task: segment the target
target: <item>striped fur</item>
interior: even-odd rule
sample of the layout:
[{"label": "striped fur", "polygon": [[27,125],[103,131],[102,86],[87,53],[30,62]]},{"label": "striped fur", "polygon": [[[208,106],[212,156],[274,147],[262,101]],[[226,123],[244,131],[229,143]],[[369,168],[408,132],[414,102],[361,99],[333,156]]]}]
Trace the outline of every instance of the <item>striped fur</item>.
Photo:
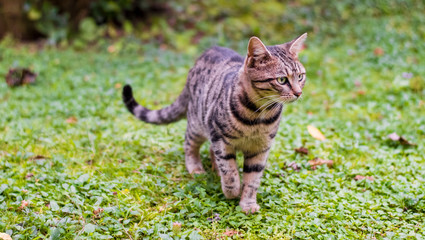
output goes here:
[{"label": "striped fur", "polygon": [[[208,139],[211,143],[210,151],[213,164],[221,178],[222,189],[224,194],[227,198],[235,198],[241,196],[240,205],[245,213],[256,212],[260,208],[256,202],[256,195],[266,163],[268,155],[280,122],[283,104],[295,101],[299,98],[305,83],[305,69],[298,59],[298,54],[306,37],[306,33],[292,41],[284,44],[266,47],[257,37],[251,37],[248,46],[248,52],[245,58],[232,50],[220,47],[210,48],[199,57],[195,65],[189,72],[185,88],[175,102],[169,106],[159,110],[150,110],[138,104],[133,97],[131,86],[126,85],[123,90],[123,100],[129,111],[142,121],[155,124],[165,124],[177,121],[183,117],[187,117],[187,126],[184,145],[186,167],[190,174],[200,174],[205,172],[200,160],[199,147]],[[244,154],[243,179],[241,186],[236,158],[236,151],[240,151]]]}]

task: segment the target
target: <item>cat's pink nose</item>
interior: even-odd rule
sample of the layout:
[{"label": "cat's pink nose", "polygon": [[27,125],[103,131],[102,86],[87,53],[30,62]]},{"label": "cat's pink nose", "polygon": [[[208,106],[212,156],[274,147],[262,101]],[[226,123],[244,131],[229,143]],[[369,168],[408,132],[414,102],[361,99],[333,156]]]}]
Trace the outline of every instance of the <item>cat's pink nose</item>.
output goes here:
[{"label": "cat's pink nose", "polygon": [[300,92],[294,92],[294,95],[298,97],[302,94],[301,90]]}]

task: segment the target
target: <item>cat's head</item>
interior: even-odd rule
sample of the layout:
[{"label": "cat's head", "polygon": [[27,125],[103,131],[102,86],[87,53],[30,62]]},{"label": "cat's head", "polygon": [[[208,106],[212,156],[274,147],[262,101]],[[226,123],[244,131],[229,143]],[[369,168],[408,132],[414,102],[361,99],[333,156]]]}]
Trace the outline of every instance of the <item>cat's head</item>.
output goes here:
[{"label": "cat's head", "polygon": [[307,33],[304,34],[287,43],[271,46],[265,46],[259,38],[255,37],[251,37],[248,44],[248,51],[244,66],[244,71],[254,90],[262,97],[270,96],[283,102],[291,102],[297,100],[301,95],[306,79],[306,72],[304,66],[299,62],[298,55],[303,47],[303,43],[307,37]]}]

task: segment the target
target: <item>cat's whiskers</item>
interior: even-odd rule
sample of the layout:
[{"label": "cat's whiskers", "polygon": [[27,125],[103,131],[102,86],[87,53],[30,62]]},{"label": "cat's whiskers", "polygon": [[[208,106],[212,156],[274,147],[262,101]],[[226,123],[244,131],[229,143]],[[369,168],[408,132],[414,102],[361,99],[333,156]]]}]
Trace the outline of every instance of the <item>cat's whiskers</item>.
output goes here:
[{"label": "cat's whiskers", "polygon": [[270,97],[279,96],[277,95],[270,95],[268,96],[262,97],[257,99],[252,102],[255,103],[256,103],[263,99],[269,99]]},{"label": "cat's whiskers", "polygon": [[[262,111],[258,114],[261,115],[261,113],[267,109],[267,107],[274,103],[275,103],[275,99],[271,99],[269,100],[258,108],[255,112],[251,113],[249,117],[251,118],[254,115],[260,110]],[[259,117],[257,117],[253,120],[255,120]]]},{"label": "cat's whiskers", "polygon": [[270,99],[267,101],[258,108],[254,113],[255,113],[260,110],[264,107],[265,107],[265,105],[270,103],[271,101],[275,101],[275,98],[274,97],[280,96],[278,95],[271,95],[255,100],[254,103],[255,103],[262,99],[266,98]]},{"label": "cat's whiskers", "polygon": [[281,102],[279,102],[274,106],[273,107],[269,112],[269,114],[273,112],[274,113],[277,109],[278,111],[279,107],[283,106],[283,103]]},{"label": "cat's whiskers", "polygon": [[267,108],[273,104],[279,103],[279,99],[279,95],[275,95],[278,96],[277,98],[273,98],[271,103],[269,104],[268,105],[268,106],[264,108],[256,119],[260,119],[267,116],[269,114],[273,112],[275,111],[273,111],[276,106],[279,106],[279,104],[275,106],[271,107],[273,108],[268,111],[265,111]]},{"label": "cat's whiskers", "polygon": [[278,111],[279,107],[283,107],[287,102],[287,100],[283,100],[279,98],[277,99],[276,100],[277,104],[274,106],[273,107],[268,113],[269,114],[274,113],[277,109]]}]

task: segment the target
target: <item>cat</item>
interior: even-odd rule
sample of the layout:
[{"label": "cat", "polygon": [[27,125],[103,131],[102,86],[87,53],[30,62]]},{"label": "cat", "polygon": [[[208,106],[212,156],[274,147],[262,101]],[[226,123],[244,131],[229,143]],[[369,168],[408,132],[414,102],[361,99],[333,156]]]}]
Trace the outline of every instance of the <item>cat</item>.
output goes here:
[{"label": "cat", "polygon": [[[128,110],[139,119],[145,122],[155,124],[167,124],[187,117],[187,129],[185,135],[184,147],[186,168],[190,174],[201,174],[205,172],[201,162],[199,151],[201,144],[207,140],[211,142],[210,148],[211,160],[221,179],[221,187],[226,198],[236,198],[241,195],[239,205],[246,214],[257,212],[261,208],[257,203],[257,192],[270,150],[279,126],[283,104],[295,101],[300,98],[306,79],[306,70],[299,60],[298,55],[303,48],[303,44],[307,36],[307,32],[300,36],[289,42],[280,45],[266,46],[258,37],[251,37],[248,44],[247,55],[243,57],[231,49],[215,46],[205,51],[197,60],[193,68],[189,71],[185,87],[175,102],[168,106],[159,110],[150,110],[138,104],[134,99],[131,86],[125,85],[123,89],[123,100]],[[244,156],[242,188],[241,186],[236,158],[236,151],[241,151]]]}]

